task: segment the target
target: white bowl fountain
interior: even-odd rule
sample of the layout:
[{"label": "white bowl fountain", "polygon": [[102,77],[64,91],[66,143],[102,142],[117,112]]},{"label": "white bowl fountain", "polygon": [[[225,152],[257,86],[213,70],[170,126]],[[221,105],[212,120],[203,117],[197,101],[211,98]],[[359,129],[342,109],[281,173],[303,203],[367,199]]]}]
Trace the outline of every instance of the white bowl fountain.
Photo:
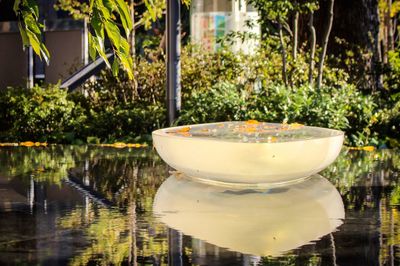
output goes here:
[{"label": "white bowl fountain", "polygon": [[334,161],[340,152],[345,134],[341,131],[323,128],[305,126],[298,124],[281,124],[267,123],[251,120],[244,122],[227,122],[174,127],[157,130],[152,133],[154,145],[161,158],[171,166],[190,177],[200,181],[222,185],[249,187],[261,187],[285,184],[304,179],[324,169]]}]

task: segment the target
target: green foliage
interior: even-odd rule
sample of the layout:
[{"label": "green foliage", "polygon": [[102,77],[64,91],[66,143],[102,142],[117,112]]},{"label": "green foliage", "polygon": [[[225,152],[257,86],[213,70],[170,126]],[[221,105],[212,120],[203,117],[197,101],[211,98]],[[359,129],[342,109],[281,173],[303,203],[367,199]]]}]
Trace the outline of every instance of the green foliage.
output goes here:
[{"label": "green foliage", "polygon": [[[219,83],[206,92],[194,91],[187,100],[179,120],[182,124],[255,119],[260,121],[281,122],[299,122],[307,125],[327,127],[346,131],[350,141],[358,141],[357,145],[367,145],[370,141],[370,122],[373,116],[375,108],[372,97],[364,96],[352,86],[340,88],[329,88],[323,87],[318,93],[312,88],[305,86],[294,88],[274,84],[264,88],[259,92],[247,91],[242,87],[227,83]],[[357,138],[358,134],[362,135],[363,139]]]},{"label": "green foliage", "polygon": [[204,92],[194,90],[184,103],[182,113],[179,122],[185,124],[212,122],[234,120],[243,120],[244,114],[243,108],[246,106],[246,102],[245,93],[232,84],[223,82],[216,85]]},{"label": "green foliage", "polygon": [[394,94],[393,97],[397,97],[397,99],[400,99],[400,82],[399,84],[400,76],[400,49],[396,49],[398,50],[389,51],[388,54],[388,63],[387,68],[385,72],[386,73],[384,83],[386,89],[391,91]]},{"label": "green foliage", "polygon": [[268,28],[268,21],[276,22],[286,24],[286,28],[290,31],[289,22],[289,18],[294,12],[305,13],[319,9],[319,1],[317,0],[296,1],[284,0],[250,0],[248,2],[256,7],[260,14],[260,21],[264,28]]},{"label": "green foliage", "polygon": [[22,39],[24,47],[31,46],[34,51],[39,57],[44,59],[48,64],[50,56],[48,50],[42,42],[41,32],[44,24],[39,23],[39,8],[36,1],[26,0],[15,0],[14,3],[13,9],[19,19],[18,24],[19,29]]},{"label": "green foliage", "polygon": [[[365,95],[348,82],[349,77],[344,71],[327,66],[325,85],[318,91],[308,85],[307,67],[307,56],[300,52],[297,58],[295,68],[287,68],[294,73],[292,77],[293,86],[282,85],[279,67],[281,60],[279,53],[270,46],[263,47],[252,55],[245,55],[232,52],[228,49],[222,49],[215,53],[204,52],[197,47],[185,46],[182,52],[182,109],[178,124],[203,123],[217,121],[254,119],[271,122],[298,122],[308,125],[328,127],[345,130],[350,145],[381,144],[385,142],[395,147],[395,140],[398,136],[397,132],[389,134],[400,106],[389,110],[379,95]],[[79,92],[68,95],[65,91],[55,88],[36,88],[32,90],[8,89],[0,96],[1,141],[42,140],[65,143],[86,141],[92,143],[112,142],[117,140],[133,142],[148,141],[152,130],[166,126],[165,93],[165,62],[161,60],[149,61],[143,58],[137,58],[135,71],[139,74],[134,86],[127,76],[121,75],[116,79],[110,71],[104,71],[96,81],[85,84]],[[46,100],[39,101],[40,96]]]},{"label": "green foliage", "polygon": [[[103,0],[91,0],[89,8],[89,20],[93,33],[88,32],[89,44],[89,53],[93,61],[98,53],[104,60],[109,68],[111,68],[111,66],[107,59],[104,44],[105,37],[107,36],[110,41],[116,60],[112,67],[114,75],[117,75],[120,66],[128,75],[131,80],[133,77],[133,60],[130,54],[130,47],[128,39],[130,32],[133,28],[132,21],[129,14],[129,8],[125,1],[121,0],[101,1]],[[117,16],[118,14],[119,19],[122,23],[125,33],[123,37],[117,25]]]},{"label": "green foliage", "polygon": [[85,118],[82,114],[79,106],[67,98],[67,92],[55,86],[51,86],[43,88],[36,86],[32,89],[10,88],[3,90],[0,96],[0,106],[2,106],[0,113],[0,135],[2,139],[11,141],[18,140],[33,140],[63,141],[71,134],[74,127],[80,123],[84,122]]}]

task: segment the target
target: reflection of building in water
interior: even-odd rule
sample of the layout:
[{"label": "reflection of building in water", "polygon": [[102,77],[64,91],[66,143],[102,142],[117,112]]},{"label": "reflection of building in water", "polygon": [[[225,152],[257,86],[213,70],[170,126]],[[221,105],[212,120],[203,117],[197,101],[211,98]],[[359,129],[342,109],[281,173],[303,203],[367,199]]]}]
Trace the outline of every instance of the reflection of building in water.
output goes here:
[{"label": "reflection of building in water", "polygon": [[247,37],[244,43],[239,36],[233,39],[232,47],[235,52],[241,50],[246,53],[254,51],[258,43],[257,40],[260,34],[260,27],[258,23],[258,13],[253,7],[247,4],[245,0],[191,0],[191,38],[193,42],[199,44],[208,51],[216,51],[220,46],[219,41],[230,33],[234,33],[242,37]]},{"label": "reflection of building in water", "polygon": [[[12,233],[14,236],[10,243],[5,253],[4,249],[0,257],[0,264],[6,264],[15,260],[16,253],[21,261],[30,262],[34,264],[55,264],[54,258],[58,258],[58,261],[62,261],[67,262],[69,258],[77,251],[71,248],[73,242],[83,242],[84,238],[82,235],[59,232],[56,235],[58,218],[67,210],[73,206],[84,204],[84,197],[69,187],[54,185],[50,185],[43,182],[37,182],[32,179],[27,182],[22,182],[16,178],[10,181],[0,177],[0,231],[1,235],[6,235]],[[4,244],[3,239],[0,238],[0,245]]]}]

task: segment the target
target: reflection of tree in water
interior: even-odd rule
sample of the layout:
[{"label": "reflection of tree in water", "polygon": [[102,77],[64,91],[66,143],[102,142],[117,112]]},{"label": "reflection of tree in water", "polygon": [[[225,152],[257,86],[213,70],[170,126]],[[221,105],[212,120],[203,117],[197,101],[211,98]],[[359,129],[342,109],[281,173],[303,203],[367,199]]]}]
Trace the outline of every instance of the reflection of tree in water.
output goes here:
[{"label": "reflection of tree in water", "polygon": [[[95,262],[102,265],[119,264],[124,261],[146,260],[155,254],[165,254],[167,249],[167,240],[160,241],[160,235],[166,235],[165,227],[157,224],[151,214],[152,199],[157,189],[167,175],[167,169],[155,153],[147,149],[127,149],[99,148],[87,146],[51,146],[44,148],[24,148],[0,149],[0,176],[5,176],[11,179],[22,180],[34,193],[33,204],[43,204],[47,198],[47,192],[52,189],[52,185],[56,184],[60,187],[69,187],[78,192],[84,197],[86,204],[70,206],[68,212],[61,212],[55,216],[57,220],[57,226],[61,231],[70,230],[76,231],[85,238],[78,238],[79,243],[73,244],[83,247],[74,258],[70,261],[72,265],[85,265],[89,262]],[[141,243],[137,252],[136,243]],[[136,229],[137,224],[142,226]],[[140,222],[135,221],[140,218]]]},{"label": "reflection of tree in water", "polygon": [[[399,206],[400,186],[398,173],[400,169],[400,153],[388,150],[379,150],[375,152],[351,151],[344,151],[332,167],[323,172],[325,176],[336,185],[342,196],[346,210],[346,219],[339,232],[335,233],[338,250],[342,255],[339,264],[354,263],[353,258],[358,257],[358,263],[366,265],[394,265],[399,263],[399,254],[394,254],[400,245],[400,223],[396,220]],[[348,236],[352,235],[351,241]]]},{"label": "reflection of tree in water", "polygon": [[400,154],[389,150],[379,150],[375,152],[355,151],[344,150],[340,155],[334,164],[326,170],[322,172],[322,175],[329,179],[337,188],[342,196],[346,209],[353,209],[360,210],[364,208],[376,207],[382,196],[397,197],[395,193],[399,190],[399,182],[398,172],[400,168]]},{"label": "reflection of tree in water", "polygon": [[[166,235],[165,227],[156,223],[151,213],[152,200],[157,189],[167,175],[167,168],[154,153],[147,151],[128,153],[119,151],[99,156],[92,156],[78,163],[76,167],[70,170],[68,178],[78,184],[88,192],[105,198],[113,207],[101,208],[92,205],[89,209],[94,213],[94,220],[90,223],[78,225],[84,230],[84,234],[91,240],[89,247],[85,248],[71,261],[71,265],[85,265],[89,262],[95,262],[104,265],[113,264],[118,265],[125,261],[134,262],[138,260],[153,260],[153,254],[164,254],[168,248],[167,241],[160,241],[159,234]],[[73,228],[77,225],[69,222],[77,219],[72,216],[62,218],[59,225],[64,228]],[[78,220],[82,212],[78,211]],[[140,227],[137,225],[146,225]]]},{"label": "reflection of tree in water", "polygon": [[[60,213],[58,217],[58,228],[75,230],[89,241],[78,244],[82,247],[69,262],[73,265],[84,265],[88,263],[106,264],[137,263],[163,264],[167,263],[169,250],[182,246],[179,252],[187,262],[209,262],[212,256],[214,262],[223,261],[222,251],[206,255],[199,253],[195,239],[184,236],[179,245],[170,241],[171,231],[157,221],[152,214],[153,198],[158,188],[168,175],[166,166],[151,150],[99,148],[88,146],[50,146],[46,148],[0,148],[0,175],[12,179],[16,176],[28,185],[33,180],[37,188],[53,184],[70,187],[73,182],[77,186],[86,203],[82,205],[74,205],[71,211]],[[345,150],[334,164],[321,174],[334,184],[341,194],[346,208],[346,221],[336,233],[324,237],[316,243],[301,247],[280,258],[260,258],[258,262],[262,265],[333,265],[335,259],[339,265],[372,264],[399,264],[400,224],[399,218],[400,188],[398,173],[400,168],[400,153],[382,150],[374,152],[352,151]],[[226,257],[239,257],[244,261],[243,255],[225,250]],[[36,196],[46,198],[45,189],[36,189]],[[98,204],[95,199],[103,200],[105,205]],[[216,246],[211,250],[219,250]]]},{"label": "reflection of tree in water", "polygon": [[61,185],[61,180],[66,177],[68,169],[75,166],[75,161],[77,157],[85,156],[83,155],[86,154],[88,147],[65,147],[57,145],[58,146],[38,147],[2,147],[0,150],[0,176],[12,177],[17,176],[26,183],[30,182],[31,177],[38,182],[46,182],[53,184]]}]

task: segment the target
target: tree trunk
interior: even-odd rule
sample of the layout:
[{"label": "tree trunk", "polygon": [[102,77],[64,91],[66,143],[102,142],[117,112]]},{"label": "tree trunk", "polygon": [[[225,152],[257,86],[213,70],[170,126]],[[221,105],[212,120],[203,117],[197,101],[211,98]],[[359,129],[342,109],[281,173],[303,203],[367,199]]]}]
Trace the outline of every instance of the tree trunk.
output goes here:
[{"label": "tree trunk", "polygon": [[330,0],[329,3],[329,8],[328,23],[325,31],[323,36],[322,51],[320,55],[318,70],[317,87],[318,91],[321,88],[323,72],[323,67],[326,53],[329,39],[329,36],[332,28],[333,22],[333,16],[334,0]]},{"label": "tree trunk", "polygon": [[309,26],[310,36],[310,49],[309,68],[309,73],[308,77],[309,85],[312,86],[313,84],[313,74],[315,62],[315,58],[316,40],[316,33],[313,20],[314,20],[314,13],[312,10],[309,17],[308,28]]},{"label": "tree trunk", "polygon": [[[351,45],[359,63],[360,70],[351,77],[352,81],[358,83],[360,88],[371,90],[382,88],[381,68],[382,58],[379,37],[379,32],[380,20],[379,15],[378,0],[359,0],[355,1],[343,0],[335,0],[334,12],[335,16],[335,22],[332,29],[331,35],[344,40]],[[326,18],[329,3],[326,1],[320,1],[320,11],[314,14],[314,24],[317,33],[325,31],[319,27]],[[340,57],[346,57],[342,43],[330,42],[328,49],[330,53]]]},{"label": "tree trunk", "polygon": [[[134,59],[136,55],[135,44],[135,27],[133,26],[131,31],[130,34],[129,42],[131,51],[130,50],[131,55],[133,58]],[[134,0],[130,0],[129,4],[131,21],[132,21],[132,25],[135,25],[135,5]]]},{"label": "tree trunk", "polygon": [[298,29],[299,13],[300,12],[296,11],[293,18],[293,49],[292,53],[293,57],[293,60],[295,60],[297,59],[297,55],[298,39]]},{"label": "tree trunk", "polygon": [[363,4],[368,11],[367,16],[369,16],[369,22],[368,35],[369,39],[373,39],[370,42],[370,49],[372,52],[372,58],[370,66],[370,71],[372,78],[373,83],[372,90],[379,90],[383,88],[382,74],[381,71],[382,57],[379,44],[379,23],[380,23],[379,19],[378,0],[362,0]]},{"label": "tree trunk", "polygon": [[135,23],[135,2],[134,0],[130,0],[129,3],[130,15],[133,27],[130,33],[129,40],[130,48],[130,52],[133,62],[133,68],[134,78],[130,81],[130,85],[132,89],[132,99],[139,98],[140,98],[140,96],[138,90],[138,85],[136,77],[136,44]]},{"label": "tree trunk", "polygon": [[388,25],[388,49],[390,50],[394,50],[394,40],[393,21],[391,17],[392,1],[393,0],[387,0],[388,2],[389,18]]},{"label": "tree trunk", "polygon": [[391,0],[386,0],[386,9],[382,11],[384,12],[383,16],[383,23],[380,28],[381,28],[380,34],[381,33],[382,34],[381,38],[382,42],[381,41],[382,49],[382,59],[384,64],[387,64],[388,62],[389,40],[389,32],[390,14],[389,3],[387,3]]},{"label": "tree trunk", "polygon": [[282,65],[282,76],[285,86],[287,86],[287,70],[286,53],[286,49],[284,43],[283,35],[282,26],[281,22],[278,22],[278,26],[280,43],[281,47]]}]

